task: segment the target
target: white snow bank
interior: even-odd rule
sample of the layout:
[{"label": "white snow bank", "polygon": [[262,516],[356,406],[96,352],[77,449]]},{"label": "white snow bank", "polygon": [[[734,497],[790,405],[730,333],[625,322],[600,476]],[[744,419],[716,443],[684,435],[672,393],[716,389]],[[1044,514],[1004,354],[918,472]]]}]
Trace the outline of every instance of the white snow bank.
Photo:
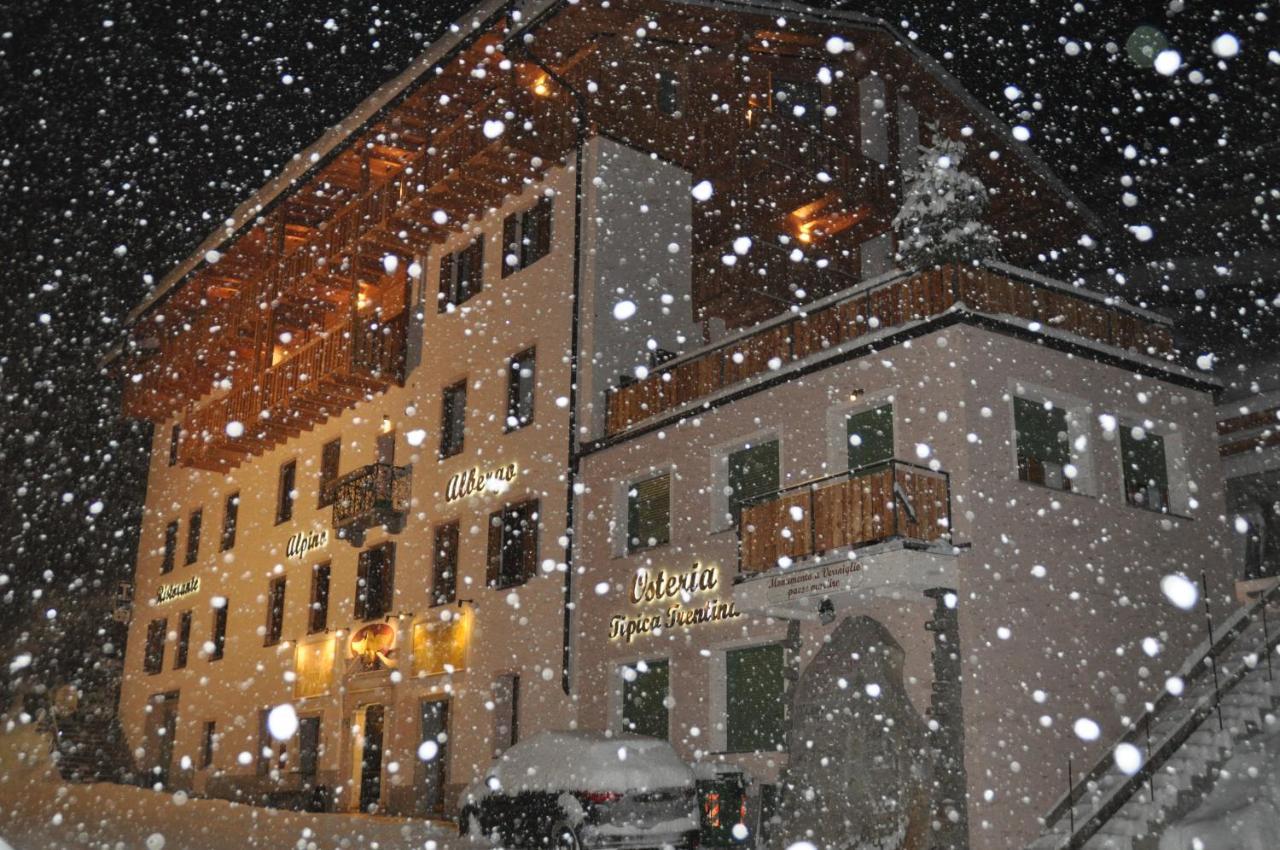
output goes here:
[{"label": "white snow bank", "polygon": [[624,792],[692,787],[694,779],[692,770],[679,758],[669,743],[655,739],[624,735],[611,737],[585,732],[546,732],[534,736],[508,749],[486,775],[486,784],[492,788],[489,778],[495,778],[500,789],[507,793],[526,791],[582,791]]},{"label": "white snow bank", "polygon": [[1210,793],[1190,813],[1164,828],[1159,841],[1159,850],[1275,850],[1280,832],[1280,722],[1268,715],[1271,722],[1266,735],[1238,745]]}]

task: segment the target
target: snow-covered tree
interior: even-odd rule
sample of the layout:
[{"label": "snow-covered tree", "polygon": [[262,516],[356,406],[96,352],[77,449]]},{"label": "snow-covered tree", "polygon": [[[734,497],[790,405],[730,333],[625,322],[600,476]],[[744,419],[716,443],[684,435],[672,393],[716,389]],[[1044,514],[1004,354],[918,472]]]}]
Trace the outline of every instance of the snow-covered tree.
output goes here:
[{"label": "snow-covered tree", "polygon": [[993,229],[981,220],[988,204],[987,192],[980,179],[960,168],[965,152],[965,145],[944,135],[936,125],[930,125],[932,144],[919,146],[920,154],[914,172],[907,175],[903,204],[892,222],[899,239],[899,261],[910,267],[926,268],[948,263],[968,263],[996,255],[998,240]]}]

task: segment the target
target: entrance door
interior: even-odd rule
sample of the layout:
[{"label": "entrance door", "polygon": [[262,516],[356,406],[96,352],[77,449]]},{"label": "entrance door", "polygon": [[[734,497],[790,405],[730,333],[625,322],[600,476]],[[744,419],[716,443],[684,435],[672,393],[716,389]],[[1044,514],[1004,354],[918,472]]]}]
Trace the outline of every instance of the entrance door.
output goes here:
[{"label": "entrance door", "polygon": [[178,709],[179,694],[175,691],[153,696],[152,714],[149,719],[149,748],[154,755],[152,770],[152,781],[167,788],[173,755]]},{"label": "entrance door", "polygon": [[381,778],[385,706],[376,704],[367,706],[364,710],[364,719],[363,742],[360,765],[360,791],[359,806],[361,811],[368,811],[379,804],[381,792]]},{"label": "entrance door", "polygon": [[308,788],[314,784],[318,769],[321,717],[300,717],[298,736],[299,771],[303,782]]},{"label": "entrance door", "polygon": [[435,743],[437,748],[433,757],[423,762],[423,773],[419,798],[423,815],[443,817],[446,803],[445,791],[448,780],[448,761],[449,757],[448,740],[449,699],[423,700],[421,704],[421,741],[425,744],[429,742]]}]

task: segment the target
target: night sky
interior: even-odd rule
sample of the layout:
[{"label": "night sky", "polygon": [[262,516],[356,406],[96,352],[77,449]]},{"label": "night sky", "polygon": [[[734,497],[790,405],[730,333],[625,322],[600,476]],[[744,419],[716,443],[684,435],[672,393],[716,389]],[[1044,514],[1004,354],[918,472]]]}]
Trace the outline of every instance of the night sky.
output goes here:
[{"label": "night sky", "polygon": [[[0,373],[0,644],[72,595],[130,577],[143,486],[148,427],[120,419],[116,389],[94,364],[121,335],[121,318],[228,213],[300,149],[408,63],[466,5],[426,3],[238,2],[139,2],[6,3],[0,15],[0,236],[3,254]],[[1020,2],[832,5],[880,14],[913,37],[1002,118],[1031,129],[1031,143],[1108,224],[1088,274],[1115,282],[1114,271],[1126,273],[1129,297],[1184,311],[1183,338],[1191,350],[1216,337],[1225,354],[1244,327],[1273,347],[1276,274],[1215,274],[1191,286],[1163,275],[1138,275],[1144,262],[1169,257],[1206,257],[1224,268],[1276,249],[1280,149],[1274,134],[1280,95],[1280,44],[1274,3],[1207,4]],[[1181,52],[1185,65],[1172,77],[1156,73],[1140,48],[1165,44]],[[1239,55],[1221,60],[1210,47],[1226,31],[1238,37]],[[1128,228],[1146,224],[1155,236],[1141,243]]]}]

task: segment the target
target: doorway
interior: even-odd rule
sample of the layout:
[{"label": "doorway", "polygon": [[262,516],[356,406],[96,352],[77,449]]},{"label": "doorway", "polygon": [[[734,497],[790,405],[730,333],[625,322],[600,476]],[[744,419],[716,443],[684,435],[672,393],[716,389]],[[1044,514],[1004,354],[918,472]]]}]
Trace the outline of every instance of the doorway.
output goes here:
[{"label": "doorway", "polygon": [[[421,744],[434,743],[436,748],[431,758],[421,759],[422,771],[419,797],[421,814],[432,817],[443,817],[445,812],[449,754],[449,722],[450,704],[448,698],[423,700],[420,707]],[[432,755],[428,747],[419,755]]]},{"label": "doorway", "polygon": [[152,767],[152,781],[168,788],[178,713],[179,691],[168,692],[152,696],[152,710],[148,720],[148,749],[154,756]]},{"label": "doorway", "polygon": [[359,811],[366,812],[376,809],[380,802],[381,788],[382,759],[384,744],[385,707],[379,704],[372,704],[359,709],[359,723],[360,733],[357,738],[359,750],[356,762],[358,773],[359,801]]}]

